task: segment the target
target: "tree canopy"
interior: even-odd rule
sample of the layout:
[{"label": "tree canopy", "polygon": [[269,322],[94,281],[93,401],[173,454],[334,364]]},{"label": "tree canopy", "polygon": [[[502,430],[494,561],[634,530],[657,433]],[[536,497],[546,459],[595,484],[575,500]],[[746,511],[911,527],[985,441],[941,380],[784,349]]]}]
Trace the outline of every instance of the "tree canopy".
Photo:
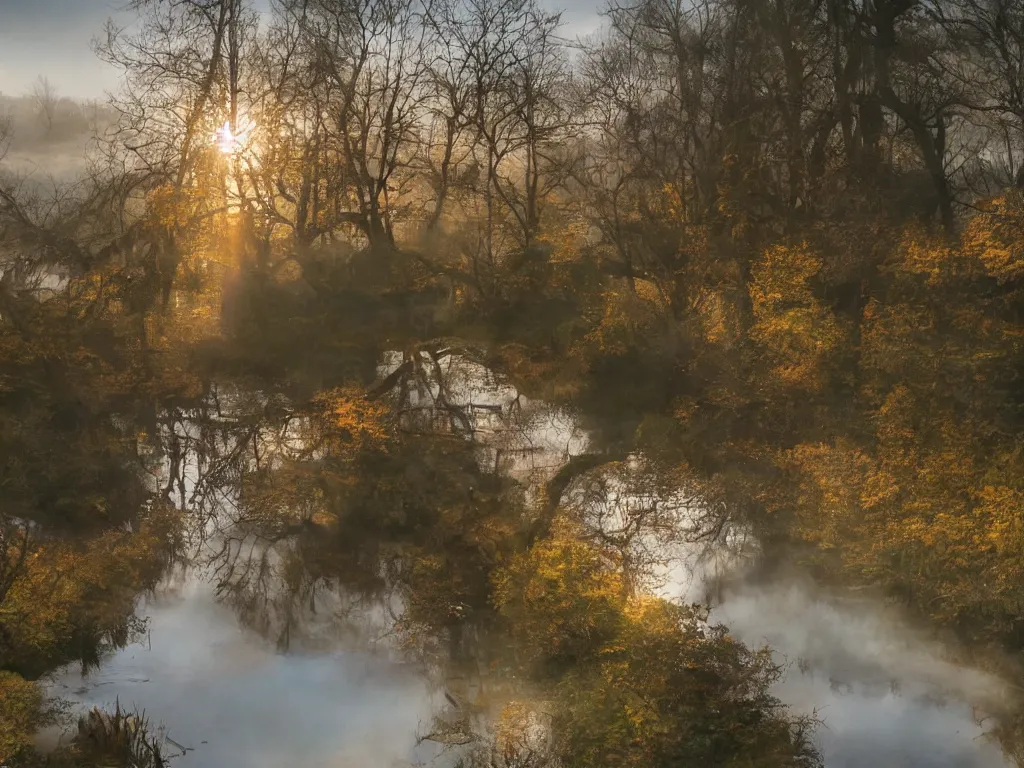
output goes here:
[{"label": "tree canopy", "polygon": [[[740,530],[755,538],[764,572],[794,564],[827,585],[875,589],[933,628],[947,630],[993,665],[1024,651],[1022,418],[1024,242],[1024,12],[1009,0],[724,0],[611,2],[600,32],[571,46],[560,34],[560,17],[531,0],[276,0],[264,15],[244,0],[150,0],[132,3],[139,25],[105,30],[97,54],[124,72],[124,85],[97,122],[86,174],[53,190],[0,168],[0,761],[29,758],[30,732],[48,717],[37,680],[68,662],[93,667],[137,630],[136,600],[182,559],[212,568],[221,597],[284,649],[327,593],[386,609],[405,648],[438,668],[487,679],[489,695],[463,704],[441,731],[474,730],[464,760],[488,766],[817,766],[812,721],[786,710],[771,688],[782,673],[768,649],[747,649],[698,608],[651,597],[648,583],[667,545],[722,542]],[[539,411],[567,413],[589,436],[586,448],[528,476],[518,471]],[[37,96],[48,130],[59,132],[60,104],[41,84]],[[500,403],[474,401],[479,382],[514,393]],[[999,733],[1009,755],[1021,753],[1013,717]]]}]

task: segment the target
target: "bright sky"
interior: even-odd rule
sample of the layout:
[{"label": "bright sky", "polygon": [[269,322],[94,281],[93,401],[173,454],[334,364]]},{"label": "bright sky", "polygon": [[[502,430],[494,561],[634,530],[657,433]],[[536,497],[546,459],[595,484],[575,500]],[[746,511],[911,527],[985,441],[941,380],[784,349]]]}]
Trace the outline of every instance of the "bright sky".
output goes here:
[{"label": "bright sky", "polygon": [[23,95],[38,76],[45,75],[53,82],[59,94],[83,98],[103,96],[104,91],[117,88],[117,72],[99,61],[90,47],[91,38],[100,34],[107,19],[120,16],[125,0],[0,0],[0,92],[10,95]]},{"label": "bright sky", "polygon": [[[27,93],[37,76],[44,75],[53,82],[59,94],[80,98],[98,98],[118,86],[118,72],[99,61],[91,49],[91,40],[102,32],[105,21],[112,17],[123,25],[132,18],[122,10],[129,0],[0,0],[0,93],[17,96]],[[592,31],[597,25],[596,10],[604,4],[604,0],[543,0],[544,5],[564,12],[565,27],[563,34],[570,37]]]}]

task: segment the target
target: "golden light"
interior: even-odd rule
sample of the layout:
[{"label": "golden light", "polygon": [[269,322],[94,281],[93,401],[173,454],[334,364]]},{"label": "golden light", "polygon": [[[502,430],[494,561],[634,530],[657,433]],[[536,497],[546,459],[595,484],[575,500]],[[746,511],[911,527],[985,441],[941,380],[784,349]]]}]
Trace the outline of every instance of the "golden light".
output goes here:
[{"label": "golden light", "polygon": [[242,129],[238,131],[233,130],[230,121],[226,121],[215,133],[213,140],[221,152],[226,155],[233,155],[242,149],[249,134],[254,126],[250,123]]}]

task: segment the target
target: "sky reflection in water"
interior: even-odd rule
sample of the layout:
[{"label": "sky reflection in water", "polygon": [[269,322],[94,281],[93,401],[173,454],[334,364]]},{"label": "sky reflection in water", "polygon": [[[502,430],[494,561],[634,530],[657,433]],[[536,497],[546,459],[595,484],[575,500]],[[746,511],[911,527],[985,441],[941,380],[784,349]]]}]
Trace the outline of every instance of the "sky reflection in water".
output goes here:
[{"label": "sky reflection in water", "polygon": [[102,669],[84,679],[75,671],[56,679],[53,692],[88,706],[113,704],[117,698],[123,707],[145,709],[153,724],[166,727],[168,736],[191,750],[173,762],[180,768],[272,767],[387,766],[413,755],[417,726],[429,719],[430,699],[424,680],[411,669],[374,654],[343,652],[313,655],[275,653],[273,647],[239,626],[230,609],[215,602],[210,585],[191,579],[176,596],[163,596],[145,609],[151,618],[149,640],[116,654]]},{"label": "sky reflection in water", "polygon": [[[427,760],[437,752],[414,748],[416,731],[423,731],[439,701],[413,668],[367,653],[282,654],[239,624],[229,607],[216,603],[211,586],[194,579],[146,606],[152,645],[130,646],[85,680],[75,672],[57,679],[54,692],[87,706],[120,704],[146,710],[154,724],[165,726],[169,737],[194,750],[174,762],[183,768],[375,766],[409,765],[409,759]],[[840,601],[804,583],[759,583],[740,580],[721,595],[712,617],[750,647],[771,646],[789,670],[774,692],[797,712],[817,712],[824,722],[816,736],[829,768],[998,768],[1006,765],[999,750],[986,740],[973,708],[999,698],[1000,683],[992,677],[944,660],[942,649],[905,625],[902,618],[869,601]],[[524,429],[518,434],[480,434],[482,440],[497,439],[508,448],[533,448],[506,469],[526,479],[533,471],[547,477],[567,455],[586,449],[586,438],[567,415],[548,411],[541,403],[530,403],[523,413]],[[451,385],[459,400],[508,405],[516,393],[475,366],[454,366]],[[705,594],[704,573],[684,550],[661,593],[673,598],[699,602]],[[386,359],[382,374],[396,363]]]}]

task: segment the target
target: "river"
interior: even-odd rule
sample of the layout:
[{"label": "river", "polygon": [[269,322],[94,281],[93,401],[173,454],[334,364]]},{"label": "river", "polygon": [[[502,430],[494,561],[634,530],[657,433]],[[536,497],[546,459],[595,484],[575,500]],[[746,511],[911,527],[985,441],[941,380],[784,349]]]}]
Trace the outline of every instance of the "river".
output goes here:
[{"label": "river", "polygon": [[[114,654],[100,670],[85,677],[70,669],[52,677],[51,691],[80,707],[120,705],[143,710],[168,738],[168,752],[181,754],[175,763],[185,768],[378,766],[445,763],[435,745],[417,745],[417,737],[443,702],[442,693],[419,669],[384,650],[352,650],[351,644],[320,643],[303,651],[301,642],[283,652],[239,623],[232,609],[216,600],[211,583],[192,570],[140,604],[139,612],[149,618],[149,630],[143,641]],[[827,594],[800,580],[760,584],[740,577],[721,593],[711,615],[750,646],[770,645],[788,670],[774,692],[797,712],[817,713],[823,722],[816,737],[829,768],[872,766],[927,768],[994,768],[1007,764],[977,721],[1001,699],[1002,683],[984,673],[953,664],[942,647],[908,625],[898,613],[877,602]],[[513,401],[521,408],[516,434],[482,415],[477,421],[484,450],[480,461],[492,461],[498,445],[512,459],[505,471],[543,477],[587,443],[569,416],[526,401],[485,371],[464,363],[449,382],[451,395],[489,415],[488,406],[500,405],[505,413]],[[690,551],[679,552],[661,593],[685,601],[700,599],[705,584]],[[382,371],[394,369],[395,359],[388,359]]]}]

